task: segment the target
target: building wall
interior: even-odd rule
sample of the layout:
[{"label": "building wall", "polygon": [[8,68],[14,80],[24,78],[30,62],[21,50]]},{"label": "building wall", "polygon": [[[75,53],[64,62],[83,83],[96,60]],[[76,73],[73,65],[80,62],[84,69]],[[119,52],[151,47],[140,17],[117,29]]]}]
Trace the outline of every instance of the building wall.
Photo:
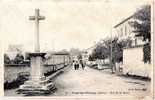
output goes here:
[{"label": "building wall", "polygon": [[45,64],[52,65],[50,64],[55,64],[68,63],[70,62],[70,59],[68,55],[52,55],[51,58],[47,59],[45,62]]},{"label": "building wall", "polygon": [[133,31],[133,27],[131,27],[129,23],[134,20],[132,19],[133,18],[129,19],[115,28],[115,32],[116,36],[121,37],[127,36],[127,37],[131,36],[130,37],[134,35],[136,33],[131,32]]},{"label": "building wall", "polygon": [[127,74],[141,76],[146,77],[150,77],[151,71],[151,64],[145,63],[143,61],[143,46],[138,46],[140,47],[127,48],[123,50],[123,67],[122,65],[123,69],[123,73],[125,74],[129,73]]},{"label": "building wall", "polygon": [[131,16],[130,18],[126,20],[122,23],[120,24],[116,27],[114,29],[115,36],[113,37],[118,37],[119,39],[119,41],[124,40],[128,38],[128,39],[132,40],[132,46],[144,44],[143,40],[142,42],[142,37],[136,37],[134,36],[138,33],[133,32],[134,30],[134,29],[130,24],[131,22],[135,20],[135,18],[134,20]]}]

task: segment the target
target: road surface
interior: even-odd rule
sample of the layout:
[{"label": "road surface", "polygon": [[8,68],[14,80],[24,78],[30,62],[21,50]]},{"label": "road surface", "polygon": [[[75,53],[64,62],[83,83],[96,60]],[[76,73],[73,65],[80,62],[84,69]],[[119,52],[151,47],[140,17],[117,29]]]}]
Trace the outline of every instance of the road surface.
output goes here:
[{"label": "road surface", "polygon": [[57,89],[53,95],[60,96],[60,95],[67,96],[93,96],[91,95],[98,96],[109,96],[114,95],[125,96],[123,95],[129,96],[127,95],[136,96],[143,96],[149,93],[150,92],[149,88],[150,84],[150,82],[146,81],[129,78],[119,76],[110,73],[110,70],[105,70],[101,71],[87,67],[86,66],[85,70],[79,69],[80,70],[75,70],[71,67],[67,70],[55,80],[56,85]]},{"label": "road surface", "polygon": [[[81,68],[78,70],[74,70],[72,66],[68,66],[70,67],[65,68],[64,72],[55,78],[54,80],[57,90],[56,88],[55,92],[47,96],[114,96],[112,95],[121,96],[144,96],[148,94],[149,94],[150,90],[149,87],[151,82],[147,81],[134,79],[120,76],[114,75],[116,74],[111,74],[110,70],[105,70],[101,71],[87,67],[83,70]],[[5,91],[5,95],[8,96],[22,96],[20,95],[15,93],[15,89],[11,90],[9,90]]]}]

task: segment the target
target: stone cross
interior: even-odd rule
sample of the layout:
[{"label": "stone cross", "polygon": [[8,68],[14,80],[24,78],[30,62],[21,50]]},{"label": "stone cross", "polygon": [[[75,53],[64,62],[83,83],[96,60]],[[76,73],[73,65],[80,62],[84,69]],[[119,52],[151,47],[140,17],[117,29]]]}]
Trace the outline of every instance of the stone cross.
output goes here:
[{"label": "stone cross", "polygon": [[31,16],[30,15],[29,20],[34,20],[35,22],[35,52],[40,52],[40,48],[39,37],[39,20],[43,20],[46,18],[44,16],[40,16],[39,11],[39,9],[35,9],[35,16]]},{"label": "stone cross", "polygon": [[48,81],[44,75],[43,72],[43,61],[42,61],[44,56],[45,56],[46,53],[42,53],[40,52],[39,37],[39,20],[42,20],[46,18],[44,16],[40,16],[39,13],[39,9],[35,9],[35,16],[31,16],[30,15],[29,20],[34,20],[35,22],[35,52],[31,53],[29,53],[30,57],[30,64],[31,68],[30,75],[30,79],[27,81],[22,85],[21,85],[19,89],[22,94],[22,90],[23,92],[23,94],[33,94],[33,92],[36,93],[42,94],[42,92],[46,93],[48,92],[49,94],[49,90],[54,87],[53,83],[46,82]]}]

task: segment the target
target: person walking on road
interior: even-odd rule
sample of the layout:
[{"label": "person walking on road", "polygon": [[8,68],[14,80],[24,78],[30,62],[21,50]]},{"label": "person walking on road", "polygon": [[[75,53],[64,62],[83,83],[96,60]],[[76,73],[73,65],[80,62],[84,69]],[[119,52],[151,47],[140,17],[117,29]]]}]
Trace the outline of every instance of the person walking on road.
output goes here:
[{"label": "person walking on road", "polygon": [[83,60],[81,59],[80,59],[80,63],[82,67],[83,71],[85,67]]},{"label": "person walking on road", "polygon": [[74,69],[77,70],[79,69],[79,65],[78,61],[74,61],[74,65],[73,63],[74,67]]}]

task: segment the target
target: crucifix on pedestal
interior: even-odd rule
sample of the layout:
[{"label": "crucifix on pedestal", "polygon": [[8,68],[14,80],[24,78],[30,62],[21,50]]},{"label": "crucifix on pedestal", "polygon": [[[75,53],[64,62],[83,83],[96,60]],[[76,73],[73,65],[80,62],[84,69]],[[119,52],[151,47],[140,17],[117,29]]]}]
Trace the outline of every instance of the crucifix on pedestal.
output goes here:
[{"label": "crucifix on pedestal", "polygon": [[43,78],[43,74],[42,71],[43,67],[41,63],[42,61],[42,57],[46,54],[44,53],[40,53],[40,45],[39,41],[40,43],[39,38],[39,22],[40,20],[44,20],[45,18],[44,16],[40,16],[39,11],[39,9],[35,9],[35,16],[31,16],[30,15],[29,20],[34,20],[35,22],[35,51],[34,53],[30,53],[31,63],[31,79],[34,81],[39,81],[42,76]]},{"label": "crucifix on pedestal", "polygon": [[45,78],[44,74],[43,73],[43,65],[42,60],[46,53],[42,53],[40,52],[39,35],[39,22],[40,20],[44,20],[45,18],[44,16],[40,16],[39,11],[39,9],[35,9],[35,16],[31,16],[30,15],[29,20],[34,20],[35,22],[35,52],[31,53],[29,53],[30,57],[30,64],[31,70],[30,75],[30,79],[23,84],[25,85],[21,85],[18,91],[21,93],[27,94],[32,93],[36,93],[36,92],[40,94],[41,93],[50,93],[51,89],[54,86],[52,82],[49,82],[49,80]]}]

